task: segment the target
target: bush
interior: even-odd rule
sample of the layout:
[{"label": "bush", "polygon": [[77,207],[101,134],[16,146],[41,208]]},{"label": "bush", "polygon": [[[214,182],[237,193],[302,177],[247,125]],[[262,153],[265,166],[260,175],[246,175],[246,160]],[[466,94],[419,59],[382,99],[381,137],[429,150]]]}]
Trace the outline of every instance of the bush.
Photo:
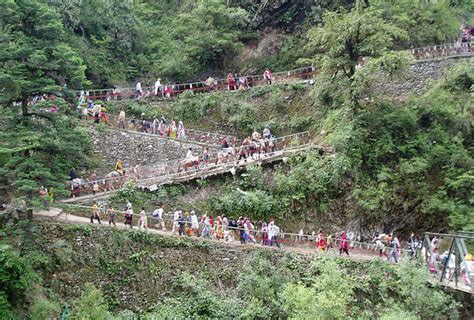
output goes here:
[{"label": "bush", "polygon": [[75,301],[71,316],[71,320],[94,320],[113,319],[112,315],[108,312],[108,307],[104,299],[102,292],[89,283],[85,285],[84,291],[80,298]]},{"label": "bush", "polygon": [[36,301],[32,307],[31,307],[29,312],[31,320],[49,320],[58,319],[60,316],[60,308],[58,304],[49,301],[45,299],[40,299]]}]

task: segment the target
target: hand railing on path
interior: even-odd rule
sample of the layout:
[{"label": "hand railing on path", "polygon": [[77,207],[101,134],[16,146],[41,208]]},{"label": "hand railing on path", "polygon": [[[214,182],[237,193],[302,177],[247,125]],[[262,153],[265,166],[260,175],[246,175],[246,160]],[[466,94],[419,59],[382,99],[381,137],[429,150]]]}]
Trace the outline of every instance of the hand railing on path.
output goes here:
[{"label": "hand railing on path", "polygon": [[412,49],[411,52],[415,60],[419,61],[422,60],[427,60],[435,58],[456,56],[473,55],[474,53],[474,41],[466,42],[460,42],[451,43]]},{"label": "hand railing on path", "polygon": [[[474,257],[468,251],[465,241],[474,241],[474,233],[470,232],[460,232],[456,234],[448,234],[434,233],[426,232],[423,237],[423,260],[432,275],[438,279],[444,286],[449,286],[453,283],[456,288],[461,288],[471,290],[473,289],[474,273]],[[439,253],[444,250],[442,254]]]},{"label": "hand railing on path", "polygon": [[[130,87],[123,88],[95,89],[74,91],[78,99],[83,94],[84,100],[94,100],[98,99],[107,101],[112,100],[120,100],[130,98],[137,98],[136,88]],[[228,90],[228,84],[226,79],[217,79],[212,86],[206,85],[205,81],[185,83],[181,84],[169,84],[172,88],[171,97],[175,97],[185,91],[203,92],[218,91],[223,91]],[[314,74],[314,68],[310,66],[287,71],[278,72],[272,73],[272,82],[277,83],[287,81],[307,80],[312,78]],[[161,91],[156,95],[154,94],[155,86],[143,86],[141,98],[149,98],[153,97],[165,99],[166,98],[163,94],[164,86],[161,87]],[[246,78],[245,88],[261,85],[267,82],[262,75],[252,75],[248,76],[241,76]],[[236,91],[239,86],[239,78],[235,79],[235,90],[228,91]]]},{"label": "hand railing on path", "polygon": [[[184,158],[165,161],[151,166],[139,167],[130,167],[123,176],[115,176],[100,178],[94,180],[68,181],[71,189],[71,195],[74,197],[99,193],[108,192],[122,188],[126,181],[133,181],[138,184],[142,182],[154,180],[167,180],[187,174],[191,174],[200,171],[204,174],[211,169],[220,168],[237,164],[241,149],[247,150],[250,146],[239,146],[220,151],[213,150],[208,153],[208,160],[203,159],[203,154],[193,157],[192,159]],[[263,160],[267,157],[271,158],[277,152],[308,145],[311,141],[311,137],[308,131],[293,134],[273,139],[274,150],[266,149],[266,151],[258,150],[256,156],[257,160]],[[251,156],[254,160],[254,155],[247,154],[246,158]],[[242,159],[240,164],[244,164],[244,159]],[[191,170],[186,170],[191,167]]]},{"label": "hand railing on path", "polygon": [[[410,52],[416,61],[428,60],[441,57],[469,56],[474,54],[474,49],[473,42],[460,42],[415,48],[407,51]],[[134,87],[125,87],[123,88],[79,90],[74,92],[78,98],[82,97],[84,101],[90,99],[119,100],[137,97],[136,91]],[[171,84],[172,90],[171,96],[174,97],[185,91],[203,92],[228,90],[228,84],[226,79],[216,79],[213,86],[206,85],[205,81]],[[305,81],[313,78],[316,73],[314,66],[308,66],[287,71],[276,72],[272,74],[272,82],[301,81]],[[164,86],[159,87],[161,90],[155,95],[155,90],[154,86],[146,86],[142,88],[142,96],[139,98],[149,98],[154,97],[166,99],[163,93]],[[245,87],[251,87],[266,84],[267,80],[261,75],[244,76],[246,79]],[[239,85],[239,78],[235,79],[237,89]]]},{"label": "hand railing on path", "polygon": [[[165,138],[184,142],[188,140],[191,142],[197,142],[216,146],[220,145],[224,138],[230,143],[234,143],[238,142],[238,138],[232,135],[215,132],[207,132],[194,129],[185,129],[185,139],[176,138],[172,138],[166,134],[161,135],[158,131],[158,127],[153,131],[153,120],[147,120],[147,128],[146,133],[142,126],[142,120],[138,118],[135,118],[135,124],[130,123],[131,118],[127,118],[125,123],[126,129],[121,129],[127,131],[135,131],[141,133],[145,133],[151,134],[157,137]],[[118,116],[114,115],[108,115],[109,119],[109,124],[118,130],[120,130],[118,127],[119,121]],[[167,125],[169,127],[170,122],[168,122]]]},{"label": "hand railing on path", "polygon": [[[286,232],[280,229],[276,241],[284,247],[311,249],[316,250],[318,234],[301,234]],[[151,230],[161,228],[161,220],[163,220],[165,231],[171,231],[175,228],[178,232],[173,212],[164,212],[162,218],[155,217],[150,213],[146,214],[148,221],[148,228]],[[230,238],[234,241],[239,241],[239,235],[240,231],[246,232],[252,236],[247,243],[253,243],[262,244],[262,229],[254,227],[253,229],[228,226],[226,229],[230,231]],[[362,242],[350,238],[347,239],[349,250],[361,253],[363,252],[370,256],[376,256],[376,245],[372,242]],[[74,204],[56,203],[55,205],[68,211],[73,210],[75,215],[90,217],[95,208],[90,206]],[[110,203],[99,201],[98,208],[102,220],[105,222],[111,217],[106,215],[106,211],[109,204],[113,207],[117,207]],[[112,209],[116,222],[124,221],[127,213],[123,210]],[[340,245],[341,239],[337,238],[333,238],[328,244],[330,249],[336,249]],[[194,232],[194,236],[200,236],[204,227],[204,223],[198,219],[198,230]],[[214,219],[214,225],[210,234],[210,238],[215,238],[215,230],[218,224]],[[191,224],[190,215],[183,220],[187,228],[191,228]],[[133,212],[134,227],[140,218],[140,214]],[[391,250],[389,247],[383,250]],[[276,222],[277,226],[280,223]]]},{"label": "hand railing on path", "polygon": [[[276,247],[280,250],[319,255],[337,254],[343,240],[348,248],[347,253],[339,250],[339,255],[362,260],[382,259],[382,253],[388,257],[387,252],[391,255],[395,249],[398,256],[397,261],[387,260],[394,264],[403,260],[420,261],[425,262],[433,274],[431,262],[435,249],[444,238],[451,239],[446,261],[435,260],[442,271],[437,270],[434,277],[427,279],[437,281],[441,285],[472,294],[472,259],[467,252],[464,240],[474,240],[473,233],[444,234],[432,233],[427,233],[423,235],[424,242],[422,248],[410,249],[406,250],[399,247],[384,246],[383,250],[378,247],[377,242],[363,242],[350,238],[343,239],[339,237],[340,232],[324,235],[325,245],[321,248],[319,241],[319,235],[285,232],[280,229],[275,238],[270,238],[268,229],[264,230],[262,226],[253,224],[240,227],[236,222],[235,226],[223,223],[217,217],[211,225],[210,216],[204,216],[193,218],[189,212],[178,218],[172,212],[164,213],[161,218],[148,213],[144,215],[113,209],[114,204],[98,201],[98,208],[94,207],[74,204],[57,203],[54,205],[62,210],[54,215],[38,212],[37,215],[64,219],[65,222],[85,223],[93,219],[97,221],[97,214],[101,221],[102,226],[124,227],[135,228],[143,232],[151,232],[171,236],[181,236],[203,240],[219,241],[233,245],[250,245],[265,247]],[[442,239],[433,245],[433,239]],[[463,278],[463,283],[459,283],[459,277]],[[126,220],[127,215],[132,218]],[[227,217],[229,223],[231,217]]]}]

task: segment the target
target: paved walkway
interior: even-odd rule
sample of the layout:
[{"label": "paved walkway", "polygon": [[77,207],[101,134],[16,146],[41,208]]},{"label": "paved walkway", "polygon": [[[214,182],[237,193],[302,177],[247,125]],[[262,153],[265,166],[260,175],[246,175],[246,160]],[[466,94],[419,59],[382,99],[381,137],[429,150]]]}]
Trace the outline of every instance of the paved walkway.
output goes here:
[{"label": "paved walkway", "polygon": [[[90,223],[90,218],[67,213],[58,208],[52,208],[49,210],[34,211],[34,216],[41,218],[50,218],[58,222],[64,223],[85,225],[99,227],[107,227],[131,230],[130,227],[120,222],[116,222],[116,226],[109,225],[107,221],[103,221],[102,224],[98,224],[95,219],[93,224]],[[235,240],[227,241],[210,238],[202,238],[194,236],[185,238],[197,240],[198,241],[209,241],[226,246],[274,250],[280,250],[315,256],[321,254],[314,248],[304,244],[293,243],[290,245],[282,243],[281,248],[265,246],[250,243],[246,244],[241,244],[240,241]],[[358,260],[370,260],[378,257],[374,252],[364,252],[365,250],[354,249],[350,251],[350,256],[344,255],[340,257]],[[143,231],[162,236],[179,236],[172,234],[171,230],[163,231],[151,227]],[[335,248],[325,253],[325,255],[332,256],[339,256],[339,254]],[[136,226],[137,218],[135,218],[134,225],[132,230],[141,230]],[[148,219],[150,227],[151,226],[150,219]]]},{"label": "paved walkway", "polygon": [[[429,46],[401,51],[410,52],[413,58],[414,63],[431,61],[433,60],[474,56],[474,45],[466,43],[449,43],[447,44]],[[309,82],[313,80],[317,73],[313,66],[307,66],[301,68],[273,73],[272,78],[272,83],[305,82]],[[83,92],[85,101],[89,99],[122,100],[120,99],[135,99],[136,95],[135,87],[127,87],[129,88],[111,89],[100,89],[88,90]],[[203,80],[198,82],[175,84],[169,84],[173,87],[172,98],[186,91],[209,92],[210,88]],[[267,84],[262,74],[256,75],[246,76],[248,84],[252,87]],[[154,86],[143,86],[143,98],[160,98],[165,99],[160,92],[157,97],[154,94]],[[220,91],[224,91],[228,90],[227,79],[216,79],[212,90]],[[81,96],[81,91],[74,91],[77,97]],[[237,84],[239,79],[235,79]]]},{"label": "paved walkway", "polygon": [[[265,155],[264,154],[243,160],[237,161],[231,160],[227,160],[217,164],[217,154],[211,155],[208,166],[203,167],[201,162],[201,166],[186,171],[176,172],[180,163],[186,159],[177,160],[173,160],[172,163],[167,163],[163,165],[157,165],[149,169],[147,173],[138,180],[135,180],[135,185],[140,188],[145,189],[155,189],[159,186],[163,185],[187,182],[199,178],[204,179],[208,177],[223,174],[229,172],[234,174],[239,170],[251,164],[262,164],[280,161],[291,154],[299,152],[303,152],[313,148],[328,151],[328,147],[313,145],[310,141],[310,137],[308,132],[304,132],[276,139],[276,144],[279,150]],[[84,182],[82,191],[88,194],[62,200],[63,203],[71,203],[101,199],[106,198],[119,190],[128,177],[115,177],[106,179],[98,179],[97,182],[108,186],[106,191],[92,194],[92,182]]]},{"label": "paved walkway", "polygon": [[[302,244],[297,242],[289,243],[282,243],[281,248],[264,246],[257,244],[242,244],[238,241],[234,240],[228,241],[218,240],[210,238],[205,239],[197,237],[185,237],[197,241],[209,241],[224,246],[256,249],[269,250],[279,250],[312,256],[316,257],[320,255],[319,251],[314,248],[314,244],[310,243],[311,247],[306,244]],[[106,227],[130,230],[130,227],[120,222],[116,222],[116,226],[110,225],[105,221],[101,224],[96,223],[91,224],[89,218],[68,213],[65,213],[62,209],[52,208],[48,211],[44,210],[34,212],[34,216],[41,218],[49,218],[61,223],[76,224],[98,227]],[[376,259],[381,259],[385,260],[385,258],[381,258],[373,251],[354,248],[350,250],[350,255],[339,255],[337,248],[322,253],[326,256],[339,257],[352,260],[365,261]],[[431,281],[435,284],[448,288],[473,294],[472,289],[468,286],[461,282],[456,286],[454,281],[449,282],[446,280],[440,283],[438,279],[433,277]],[[171,231],[164,231],[151,228],[142,231],[147,232],[157,235],[166,236],[178,236],[172,234]],[[132,229],[136,230],[138,229],[135,225]],[[149,223],[150,227],[153,224]]]}]

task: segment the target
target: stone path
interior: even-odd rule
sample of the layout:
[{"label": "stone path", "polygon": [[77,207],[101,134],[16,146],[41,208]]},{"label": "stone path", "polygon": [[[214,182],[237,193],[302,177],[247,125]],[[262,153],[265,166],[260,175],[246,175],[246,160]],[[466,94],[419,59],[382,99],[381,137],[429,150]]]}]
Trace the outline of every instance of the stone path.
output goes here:
[{"label": "stone path", "polygon": [[[129,230],[139,230],[136,224],[138,220],[137,218],[133,219],[135,224],[132,229],[123,223],[115,221],[117,226],[109,225],[107,221],[102,221],[102,224],[98,224],[95,219],[93,224],[90,223],[90,218],[68,213],[59,208],[52,208],[49,210],[34,211],[34,216],[41,218],[49,218],[61,223],[86,225],[96,227],[108,227]],[[281,250],[303,254],[317,256],[320,254],[314,247],[310,247],[307,245],[299,245],[295,242],[290,245],[284,243],[280,245],[282,248],[263,246],[259,244],[247,243],[249,244],[241,244],[240,241],[226,241],[209,238],[190,237],[190,239],[205,241],[211,241],[225,246],[240,247],[248,247],[271,250]],[[362,250],[355,249],[350,251],[350,256],[345,255],[340,257],[358,260],[370,260],[378,257],[375,253]],[[151,227],[142,231],[163,236],[179,236],[171,234],[171,230],[163,231]],[[339,256],[338,251],[334,249],[325,253],[325,255],[332,256]],[[149,225],[152,225],[149,219]]]},{"label": "stone path", "polygon": [[[249,248],[265,250],[280,250],[317,257],[321,254],[314,247],[294,242],[290,244],[286,243],[281,244],[281,248],[264,246],[257,244],[242,244],[238,241],[234,240],[230,241],[217,240],[208,238],[204,239],[197,237],[184,237],[198,241],[210,241],[219,245],[231,247]],[[52,208],[49,210],[43,210],[34,212],[34,216],[38,218],[48,218],[61,223],[86,225],[94,227],[106,227],[123,229],[131,231],[130,227],[120,222],[116,222],[116,226],[110,225],[105,221],[100,224],[97,223],[91,224],[89,218],[64,212],[62,209]],[[350,250],[350,255],[339,255],[337,248],[334,248],[322,254],[333,257],[339,256],[340,258],[362,261],[366,261],[376,259],[381,259],[385,260],[385,258],[381,258],[373,251],[354,248]],[[456,286],[454,281],[444,281],[441,284],[438,279],[434,277],[430,280],[435,284],[451,289],[473,294],[472,289],[468,286],[461,282]],[[149,228],[142,231],[162,236],[179,236],[171,234],[171,231],[165,231]],[[138,227],[135,226],[132,228],[137,231]]]},{"label": "stone path", "polygon": [[[249,165],[254,164],[260,165],[284,160],[288,155],[300,152],[304,152],[312,148],[324,151],[328,151],[327,147],[320,146],[311,144],[308,132],[303,132],[298,134],[282,137],[277,139],[277,146],[279,150],[268,154],[256,156],[247,160],[235,161],[227,161],[216,165],[217,158],[210,157],[208,166],[181,172],[176,172],[179,162],[184,160],[173,161],[173,164],[157,165],[152,168],[144,175],[140,179],[135,181],[135,185],[140,188],[153,190],[162,185],[186,182],[199,178],[204,179],[208,177],[223,174],[229,172],[234,174],[239,170]],[[126,178],[122,177],[115,177],[108,179],[99,179],[98,182],[111,185],[119,184],[112,190],[60,200],[64,203],[73,203],[101,199],[106,198],[120,189]]]}]

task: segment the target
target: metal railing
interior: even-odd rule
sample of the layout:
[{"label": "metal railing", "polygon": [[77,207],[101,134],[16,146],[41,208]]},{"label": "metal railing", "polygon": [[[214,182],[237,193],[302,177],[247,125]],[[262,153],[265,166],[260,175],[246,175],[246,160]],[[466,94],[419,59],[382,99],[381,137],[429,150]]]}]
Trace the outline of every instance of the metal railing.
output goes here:
[{"label": "metal railing", "polygon": [[211,169],[228,166],[230,164],[238,164],[246,159],[239,159],[242,152],[245,151],[245,158],[250,157],[262,160],[262,156],[266,157],[274,155],[278,151],[282,151],[308,145],[311,140],[309,131],[293,134],[273,139],[273,150],[267,147],[259,149],[257,145],[254,153],[250,152],[250,145],[231,147],[224,151],[217,151],[213,150],[208,153],[208,160],[203,159],[203,153],[191,159],[184,158],[165,161],[152,166],[139,167],[136,171],[133,167],[126,171],[123,176],[115,176],[100,178],[94,180],[68,181],[70,188],[72,197],[108,192],[122,188],[125,182],[129,181],[133,181],[137,184],[157,179],[168,180],[171,178],[180,177],[186,174],[192,174],[199,171],[204,174]]},{"label": "metal railing", "polygon": [[[337,250],[342,240],[340,238],[331,236],[330,240],[326,234],[325,238],[327,245],[324,251],[318,248],[318,234],[301,234],[288,232],[281,229],[274,244],[286,248],[299,248],[316,250],[322,254],[330,250]],[[203,238],[225,240],[224,233],[227,231],[228,236],[227,241],[232,242],[241,242],[240,235],[241,232],[246,232],[248,236],[245,243],[250,243],[259,244],[263,246],[269,246],[269,243],[264,243],[263,233],[262,229],[255,225],[251,228],[232,227],[224,228],[222,238],[217,235],[218,222],[214,219],[214,225],[211,226],[209,235]],[[163,218],[154,217],[149,213],[146,214],[147,220],[147,229],[166,231],[170,231],[174,234],[178,235],[178,228],[177,221],[173,217],[173,212],[163,213]],[[348,247],[351,253],[357,253],[374,258],[379,256],[375,243],[358,241],[352,238],[347,238]],[[62,208],[67,212],[73,211],[75,215],[90,218],[95,208],[90,206],[72,204],[56,203],[55,206]],[[108,203],[98,201],[98,208],[102,221],[107,223],[110,218],[106,213]],[[201,237],[204,225],[201,219],[198,219],[198,228],[189,233],[184,232],[185,235],[192,236]],[[124,221],[127,213],[123,210],[112,210],[116,224]],[[132,213],[132,227],[138,226],[140,219],[140,214]],[[187,230],[191,228],[190,216],[183,218],[184,224],[184,229]],[[393,249],[386,247],[384,251],[388,252]],[[400,249],[400,253],[405,250]],[[276,221],[277,226],[279,221]]]},{"label": "metal railing", "polygon": [[[474,54],[473,42],[459,42],[429,46],[408,50],[416,61],[429,60],[434,58],[456,56],[470,55]],[[84,102],[89,99],[118,100],[138,97],[134,87],[127,87],[123,88],[97,89],[74,91],[78,99],[82,94]],[[204,92],[229,90],[227,79],[217,79],[212,86],[208,86],[205,81],[170,84],[172,93],[170,97],[175,97],[185,91]],[[286,71],[276,72],[272,74],[272,82],[281,82],[295,80],[305,80],[312,79],[316,72],[314,66],[309,66]],[[166,98],[164,92],[165,86],[162,85],[156,97],[154,93],[155,89],[154,86],[146,86],[142,87],[142,94],[141,98],[147,98],[151,97]],[[245,87],[258,86],[267,82],[262,75],[245,76],[246,80]],[[237,91],[239,84],[238,77],[235,81]]]},{"label": "metal railing", "polygon": [[[84,101],[90,100],[119,100],[131,98],[138,98],[135,87],[126,87],[124,88],[96,89],[75,91],[76,97],[79,98],[82,96]],[[205,81],[170,84],[171,89],[171,93],[170,97],[175,97],[185,91],[202,92],[217,91],[237,91],[239,87],[239,78],[235,79],[235,88],[230,90],[228,86],[227,79],[215,79],[213,85],[208,86]],[[287,71],[277,72],[272,74],[272,82],[278,83],[279,82],[295,80],[306,80],[311,79],[315,72],[314,67],[310,66]],[[153,94],[155,90],[154,86],[143,86],[140,98],[147,98],[154,97],[166,99],[164,92],[166,86],[161,86],[157,95]],[[244,86],[246,88],[261,85],[267,82],[262,75],[252,75],[248,76],[243,76],[246,80]]]},{"label": "metal railing", "polygon": [[411,52],[415,60],[427,60],[435,58],[456,56],[471,55],[474,53],[473,41],[467,42],[460,42],[451,43],[412,49]]},{"label": "metal railing", "polygon": [[[194,129],[185,128],[185,138],[183,139],[170,137],[168,130],[169,128],[169,122],[166,126],[166,131],[161,133],[157,130],[153,130],[153,121],[147,120],[146,133],[142,126],[142,120],[136,117],[134,125],[129,121],[132,119],[128,119],[128,123],[126,123],[127,129],[121,129],[127,132],[132,131],[132,133],[137,132],[144,134],[148,134],[157,137],[166,138],[174,140],[196,142],[217,146],[220,145],[224,138],[230,143],[236,143],[239,141],[237,137],[232,135],[215,132],[207,132]],[[118,125],[119,121],[118,116],[112,115],[108,115],[109,119],[109,124],[114,125],[116,124],[119,131]]]},{"label": "metal railing", "polygon": [[[428,267],[431,274],[439,280],[445,286],[452,286],[466,290],[472,290],[474,277],[474,263],[472,255],[469,261],[467,260],[468,256],[468,251],[465,240],[474,241],[474,235],[461,232],[457,234],[448,234],[434,233],[426,232],[423,238],[423,260]],[[441,250],[445,250],[443,254],[438,253]]]}]

